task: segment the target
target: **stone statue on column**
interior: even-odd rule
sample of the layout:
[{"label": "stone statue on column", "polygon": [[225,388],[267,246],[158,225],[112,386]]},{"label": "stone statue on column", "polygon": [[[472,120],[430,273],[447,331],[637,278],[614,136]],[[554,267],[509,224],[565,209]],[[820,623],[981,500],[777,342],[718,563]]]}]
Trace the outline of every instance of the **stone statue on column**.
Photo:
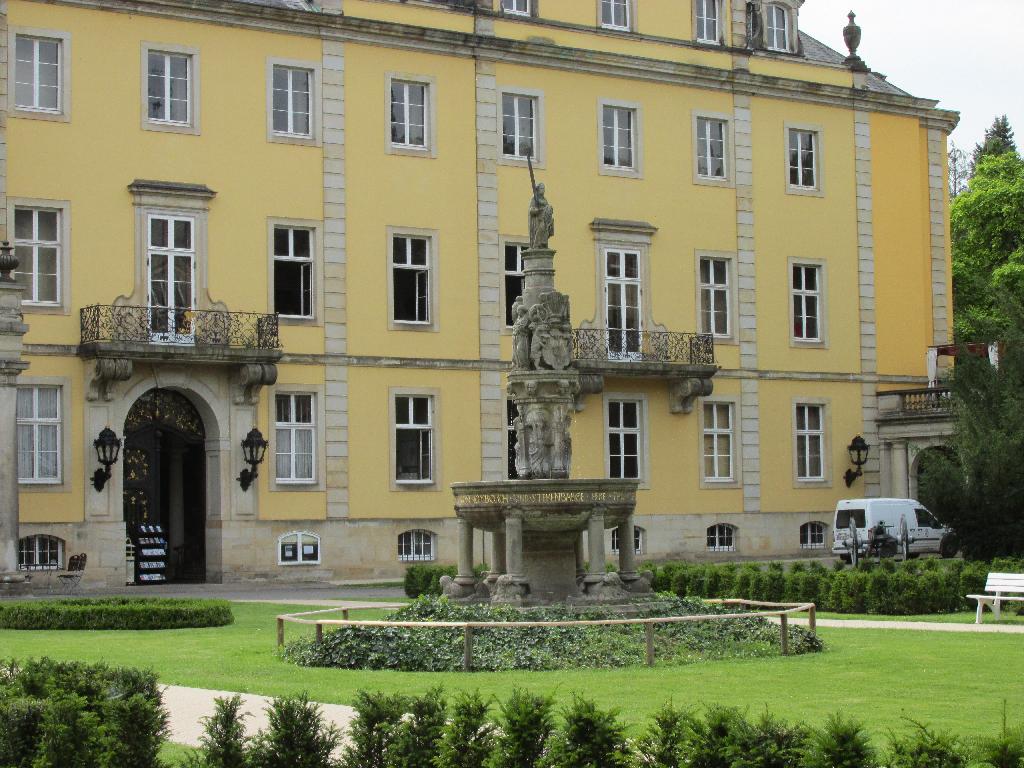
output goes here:
[{"label": "stone statue on column", "polygon": [[17,378],[29,365],[22,359],[23,337],[28,329],[24,322],[21,307],[23,287],[13,279],[13,272],[18,268],[18,260],[9,242],[5,241],[0,246],[0,424],[5,425],[0,431],[0,596],[23,594],[28,591],[28,582],[24,573],[18,570],[19,516],[19,494],[17,456],[17,431],[15,427],[17,416]]}]

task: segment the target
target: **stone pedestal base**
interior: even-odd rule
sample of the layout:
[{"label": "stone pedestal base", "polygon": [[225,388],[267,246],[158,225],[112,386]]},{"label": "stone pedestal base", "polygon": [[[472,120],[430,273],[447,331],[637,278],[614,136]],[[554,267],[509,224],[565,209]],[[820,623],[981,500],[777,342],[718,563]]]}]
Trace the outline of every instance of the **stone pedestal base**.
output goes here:
[{"label": "stone pedestal base", "polygon": [[31,585],[23,573],[14,573],[12,574],[0,574],[0,598],[7,597],[21,597],[31,595]]},{"label": "stone pedestal base", "polygon": [[633,594],[648,594],[652,592],[651,586],[654,574],[650,571],[643,571],[645,572],[621,573],[619,575],[625,589]]},{"label": "stone pedestal base", "polygon": [[[444,596],[453,600],[467,600],[478,597],[480,590],[475,578],[457,577],[453,578],[446,575],[440,578],[440,585]],[[486,590],[483,595],[486,596]]]},{"label": "stone pedestal base", "polygon": [[523,605],[530,593],[529,584],[523,578],[508,574],[504,574],[498,578],[491,592],[491,600],[493,604],[516,605]]},{"label": "stone pedestal base", "polygon": [[616,572],[611,572],[601,576],[589,575],[583,579],[583,593],[576,602],[595,602],[600,603],[622,601],[627,600],[631,595]]}]

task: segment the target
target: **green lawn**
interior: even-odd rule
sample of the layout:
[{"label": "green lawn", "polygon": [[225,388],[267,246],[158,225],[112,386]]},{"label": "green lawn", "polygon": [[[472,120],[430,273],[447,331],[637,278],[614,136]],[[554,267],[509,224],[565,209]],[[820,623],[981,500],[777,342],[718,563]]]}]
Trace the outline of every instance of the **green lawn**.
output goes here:
[{"label": "green lawn", "polygon": [[[236,624],[220,628],[147,632],[74,631],[0,631],[0,656],[50,656],[155,668],[164,683],[273,695],[308,692],[315,701],[350,704],[359,689],[417,693],[441,683],[449,690],[468,689],[503,698],[514,685],[553,695],[564,702],[577,692],[594,697],[603,705],[619,707],[627,722],[640,722],[668,699],[685,706],[720,703],[761,711],[766,707],[780,717],[817,724],[837,709],[863,720],[880,739],[906,716],[961,735],[998,730],[1005,700],[1010,721],[1024,724],[1024,652],[1018,635],[984,635],[887,630],[821,629],[828,651],[811,656],[710,662],[691,666],[524,673],[398,673],[299,668],[283,662],[275,654],[275,614],[302,610],[293,606],[235,603]],[[379,618],[383,610],[353,611],[353,618]],[[289,637],[306,630],[289,624]]]}]

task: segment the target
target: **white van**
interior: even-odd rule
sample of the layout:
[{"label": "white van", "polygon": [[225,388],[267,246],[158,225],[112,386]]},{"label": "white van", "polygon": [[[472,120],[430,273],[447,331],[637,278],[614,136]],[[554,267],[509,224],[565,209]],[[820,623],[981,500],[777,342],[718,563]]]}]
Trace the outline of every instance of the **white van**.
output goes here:
[{"label": "white van", "polygon": [[925,507],[915,500],[907,499],[880,498],[876,499],[848,499],[839,501],[835,511],[833,529],[833,553],[846,562],[851,561],[851,521],[856,529],[856,539],[861,557],[867,552],[870,532],[882,524],[887,534],[896,540],[898,549],[904,554],[914,557],[921,554],[934,553],[947,557],[955,555],[957,548],[955,538],[951,531],[940,524]]}]

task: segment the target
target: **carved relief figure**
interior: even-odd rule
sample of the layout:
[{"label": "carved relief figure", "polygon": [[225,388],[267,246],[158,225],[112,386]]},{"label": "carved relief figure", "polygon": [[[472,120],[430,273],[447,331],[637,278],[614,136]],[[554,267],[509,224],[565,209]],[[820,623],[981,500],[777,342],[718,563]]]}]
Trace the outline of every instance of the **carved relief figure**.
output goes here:
[{"label": "carved relief figure", "polygon": [[515,464],[517,476],[522,479],[527,479],[530,477],[528,460],[529,450],[529,430],[520,414],[513,420],[513,428],[516,434],[515,455]]},{"label": "carved relief figure", "polygon": [[530,369],[530,325],[527,308],[523,305],[521,296],[514,301],[512,313],[514,319],[512,331],[513,339],[512,361],[514,369],[525,370]]},{"label": "carved relief figure", "polygon": [[554,236],[555,230],[553,209],[545,197],[545,185],[541,183],[534,186],[534,195],[530,204],[529,213],[530,249],[547,249],[550,237]]}]

